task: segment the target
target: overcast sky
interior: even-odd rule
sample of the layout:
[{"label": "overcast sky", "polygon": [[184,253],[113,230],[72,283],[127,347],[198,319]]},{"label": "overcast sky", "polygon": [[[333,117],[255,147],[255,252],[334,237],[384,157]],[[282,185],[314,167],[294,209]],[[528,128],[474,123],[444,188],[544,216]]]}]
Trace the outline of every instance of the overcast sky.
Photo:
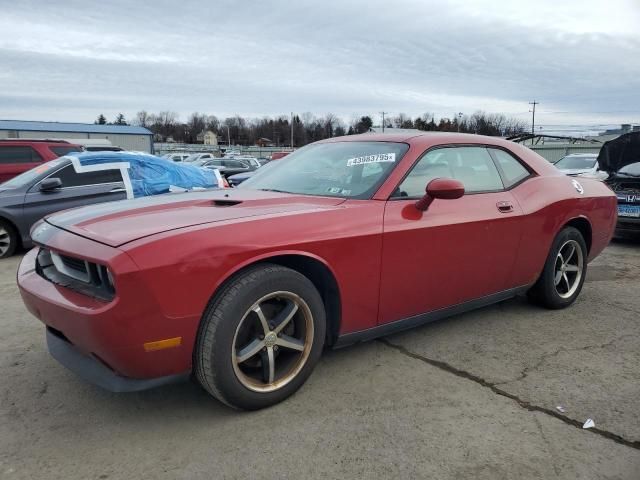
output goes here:
[{"label": "overcast sky", "polygon": [[284,1],[93,1],[81,0],[32,1],[0,0],[0,118],[91,122],[102,112],[111,120],[120,111],[129,119],[139,110],[173,110],[185,121],[190,112],[197,111],[224,117],[236,114],[254,117],[295,112],[334,113],[348,121],[356,114],[370,114],[379,123],[378,111],[416,115],[433,111],[437,117],[482,110],[513,115],[530,121],[528,101],[539,100],[537,123],[542,125],[640,122],[640,0],[450,0]]}]

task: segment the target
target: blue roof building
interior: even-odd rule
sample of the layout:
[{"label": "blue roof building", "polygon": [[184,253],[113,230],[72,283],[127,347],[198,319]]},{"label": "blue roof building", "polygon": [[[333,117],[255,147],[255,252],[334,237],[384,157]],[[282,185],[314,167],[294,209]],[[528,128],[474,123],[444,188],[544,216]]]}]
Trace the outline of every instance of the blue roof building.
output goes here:
[{"label": "blue roof building", "polygon": [[144,127],[121,125],[108,125],[73,123],[13,120],[0,120],[0,138],[43,139],[64,139],[74,143],[91,144],[90,140],[107,140],[113,145],[127,150],[153,153],[153,133]]}]

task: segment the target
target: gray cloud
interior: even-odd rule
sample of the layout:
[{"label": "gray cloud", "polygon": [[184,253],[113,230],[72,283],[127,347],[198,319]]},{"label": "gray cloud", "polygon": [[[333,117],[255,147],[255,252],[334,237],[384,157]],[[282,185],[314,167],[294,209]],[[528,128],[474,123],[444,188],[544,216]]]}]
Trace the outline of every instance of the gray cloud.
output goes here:
[{"label": "gray cloud", "polygon": [[604,10],[596,0],[563,2],[561,8],[550,1],[538,1],[532,11],[525,2],[511,2],[504,8],[495,8],[493,1],[467,1],[337,2],[244,2],[218,1],[92,2],[71,0],[51,2],[0,2],[0,118],[91,121],[101,112],[112,118],[120,111],[131,117],[137,110],[175,110],[184,118],[193,110],[224,116],[236,114],[257,116],[296,112],[334,113],[348,119],[353,114],[374,114],[381,109],[415,115],[428,111],[443,115],[481,109],[529,118],[527,101],[540,100],[540,123],[596,123],[640,121],[640,37],[634,29],[640,19],[640,8],[635,0],[610,1]]}]

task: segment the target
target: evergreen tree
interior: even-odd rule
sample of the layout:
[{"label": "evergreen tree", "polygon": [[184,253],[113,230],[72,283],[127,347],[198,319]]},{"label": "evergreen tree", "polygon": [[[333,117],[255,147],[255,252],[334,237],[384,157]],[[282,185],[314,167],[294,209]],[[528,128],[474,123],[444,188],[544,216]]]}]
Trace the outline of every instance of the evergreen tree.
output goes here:
[{"label": "evergreen tree", "polygon": [[116,118],[113,124],[118,125],[128,125],[123,114],[121,113],[119,113]]}]

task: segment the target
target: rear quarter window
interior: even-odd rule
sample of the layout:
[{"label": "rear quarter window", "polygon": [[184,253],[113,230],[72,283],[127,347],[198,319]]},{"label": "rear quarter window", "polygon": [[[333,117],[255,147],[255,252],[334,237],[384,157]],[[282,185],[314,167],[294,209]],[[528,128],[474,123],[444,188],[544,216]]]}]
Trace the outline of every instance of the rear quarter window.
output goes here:
[{"label": "rear quarter window", "polygon": [[515,158],[510,154],[503,150],[494,148],[488,148],[490,152],[495,159],[501,171],[505,188],[510,188],[529,176],[530,172]]}]

